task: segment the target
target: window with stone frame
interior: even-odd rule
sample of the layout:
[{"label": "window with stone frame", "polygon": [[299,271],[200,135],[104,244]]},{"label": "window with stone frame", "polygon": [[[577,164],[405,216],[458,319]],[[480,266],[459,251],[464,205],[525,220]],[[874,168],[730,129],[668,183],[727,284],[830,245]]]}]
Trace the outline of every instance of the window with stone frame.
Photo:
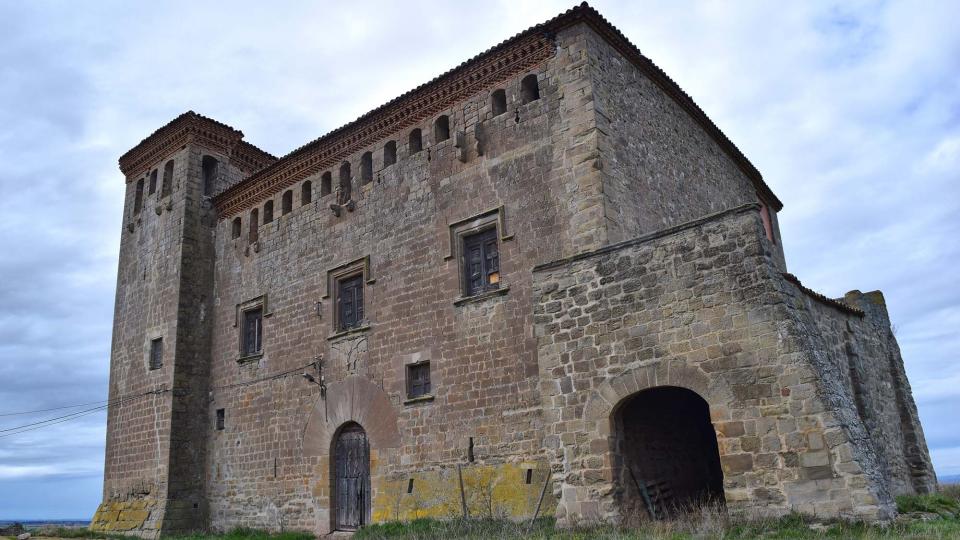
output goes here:
[{"label": "window with stone frame", "polygon": [[225,429],[225,409],[221,408],[216,410],[216,414],[215,429],[219,431]]},{"label": "window with stone frame", "polygon": [[345,331],[362,326],[364,318],[364,280],[362,272],[341,278],[336,281],[336,323],[337,331]]},{"label": "window with stone frame", "polygon": [[262,354],[262,336],[263,330],[262,325],[263,313],[262,306],[258,306],[242,312],[241,338],[241,352],[242,356],[252,356]]},{"label": "window with stone frame", "polygon": [[491,227],[475,233],[463,236],[462,257],[462,264],[464,289],[463,296],[473,296],[500,288],[499,248],[497,231],[496,227]]},{"label": "window with stone frame", "polygon": [[430,366],[430,362],[419,362],[419,363],[407,365],[407,375],[406,379],[407,385],[407,395],[408,399],[412,399],[431,395]]},{"label": "window with stone frame", "polygon": [[152,370],[160,369],[162,366],[163,346],[163,342],[162,338],[156,338],[151,340],[149,358],[149,369]]}]

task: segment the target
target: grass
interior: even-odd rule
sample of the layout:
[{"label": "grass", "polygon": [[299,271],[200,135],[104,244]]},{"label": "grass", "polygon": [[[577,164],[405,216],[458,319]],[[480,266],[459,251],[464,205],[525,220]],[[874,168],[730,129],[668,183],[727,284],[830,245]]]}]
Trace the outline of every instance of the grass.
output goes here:
[{"label": "grass", "polygon": [[[949,485],[934,494],[897,497],[898,509],[902,513],[922,512],[939,516],[928,520],[899,520],[886,526],[846,522],[825,523],[796,513],[779,519],[740,520],[728,517],[719,507],[703,506],[678,519],[670,521],[644,522],[633,528],[620,528],[608,525],[557,530],[553,518],[541,518],[532,523],[493,519],[457,519],[446,521],[427,519],[379,524],[363,528],[353,536],[355,540],[655,540],[892,540],[937,540],[960,539],[960,485]],[[314,540],[313,534],[304,532],[270,533],[259,529],[238,528],[221,534],[200,533],[164,537],[170,540]],[[129,539],[120,535],[92,532],[85,528],[67,528],[61,527],[30,531],[36,536],[50,536],[62,538]]]},{"label": "grass", "polygon": [[709,539],[728,540],[782,539],[812,540],[819,539],[886,540],[902,539],[915,540],[934,540],[960,538],[960,521],[955,518],[892,524],[886,527],[856,523],[839,522],[811,529],[812,520],[797,514],[775,520],[763,520],[739,523],[689,520],[652,523],[632,529],[622,529],[610,526],[567,529],[555,529],[551,519],[543,519],[531,525],[491,520],[465,520],[443,521],[425,519],[402,524],[391,523],[366,527],[353,536],[355,540],[446,540],[450,539],[467,540],[495,539],[510,540],[703,540]]},{"label": "grass", "polygon": [[247,528],[236,528],[226,533],[218,534],[199,533],[164,537],[173,540],[285,540],[314,540],[314,535],[311,533],[292,531],[276,533],[271,533],[263,530]]}]

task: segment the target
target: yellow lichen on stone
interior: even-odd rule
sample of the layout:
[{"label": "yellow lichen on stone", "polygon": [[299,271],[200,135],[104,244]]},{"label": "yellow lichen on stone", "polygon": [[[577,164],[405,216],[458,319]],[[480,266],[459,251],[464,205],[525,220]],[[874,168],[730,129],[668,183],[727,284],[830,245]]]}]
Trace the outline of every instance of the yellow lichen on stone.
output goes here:
[{"label": "yellow lichen on stone", "polygon": [[[514,519],[526,519],[533,516],[541,493],[549,476],[547,465],[529,462],[488,465],[463,466],[459,475],[456,468],[452,468],[414,473],[405,478],[382,482],[373,501],[373,522],[404,521],[426,517],[442,519],[462,516],[464,502],[471,517],[492,517]],[[552,515],[557,503],[548,485],[540,511],[540,515]],[[461,497],[460,475],[462,475],[463,492]]]}]

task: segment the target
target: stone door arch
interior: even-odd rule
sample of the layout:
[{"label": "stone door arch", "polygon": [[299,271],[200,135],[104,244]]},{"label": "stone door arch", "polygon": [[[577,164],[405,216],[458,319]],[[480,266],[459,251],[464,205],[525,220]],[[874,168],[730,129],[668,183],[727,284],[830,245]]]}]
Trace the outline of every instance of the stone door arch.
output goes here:
[{"label": "stone door arch", "polygon": [[356,422],[348,422],[337,430],[332,449],[331,472],[335,530],[354,531],[367,524],[369,520],[371,499],[370,460],[369,445],[365,430]]},{"label": "stone door arch", "polygon": [[703,504],[723,504],[723,478],[716,435],[710,420],[709,404],[692,390],[671,386],[659,386],[638,392],[622,400],[615,408],[611,417],[611,451],[616,502],[623,520],[630,524],[647,519],[663,519],[675,514],[693,510]]}]

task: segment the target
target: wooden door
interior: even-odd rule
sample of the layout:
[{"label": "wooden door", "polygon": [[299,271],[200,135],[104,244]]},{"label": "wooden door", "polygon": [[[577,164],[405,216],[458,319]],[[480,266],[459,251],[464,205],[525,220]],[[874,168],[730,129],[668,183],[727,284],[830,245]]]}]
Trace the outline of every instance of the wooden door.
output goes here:
[{"label": "wooden door", "polygon": [[336,526],[337,530],[355,530],[366,524],[370,499],[369,448],[365,432],[362,427],[356,424],[351,424],[342,429],[337,439],[335,447],[335,484]]}]

